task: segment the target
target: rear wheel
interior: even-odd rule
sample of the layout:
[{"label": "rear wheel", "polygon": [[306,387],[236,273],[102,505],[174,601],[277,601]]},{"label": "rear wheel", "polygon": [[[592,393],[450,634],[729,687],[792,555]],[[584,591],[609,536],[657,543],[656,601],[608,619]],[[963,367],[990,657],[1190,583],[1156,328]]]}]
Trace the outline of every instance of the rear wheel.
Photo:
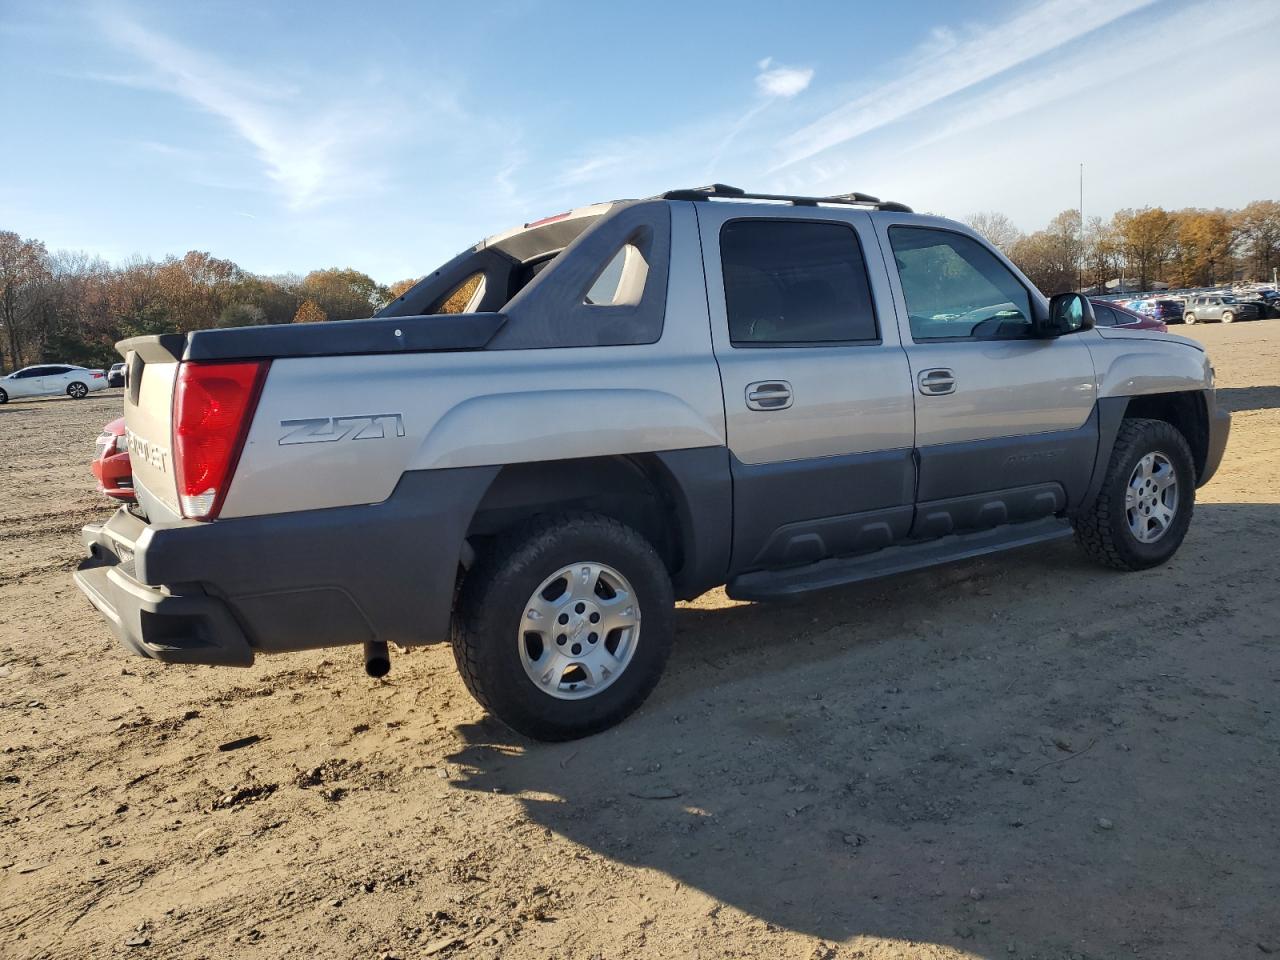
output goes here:
[{"label": "rear wheel", "polygon": [[1223,312],[1221,318],[1221,323],[1231,323],[1234,321],[1235,317],[1233,312],[1228,310]]},{"label": "rear wheel", "polygon": [[516,731],[539,740],[568,740],[599,732],[621,721],[639,707],[657,683],[669,655],[674,627],[672,587],[664,564],[652,546],[634,530],[614,520],[596,514],[568,513],[542,519],[494,542],[467,575],[459,595],[453,635],[454,657],[467,687],[480,704]]},{"label": "rear wheel", "polygon": [[1197,323],[1197,316],[1193,313],[1185,313],[1184,316],[1184,323],[1190,325]]},{"label": "rear wheel", "polygon": [[1165,421],[1129,418],[1122,423],[1103,483],[1093,506],[1074,521],[1077,543],[1094,559],[1113,568],[1132,571],[1160,565],[1170,559],[1183,541],[1191,520],[1195,496],[1195,468],[1190,449],[1182,433]]},{"label": "rear wheel", "polygon": [[77,381],[68,385],[66,391],[67,395],[73,399],[79,400],[87,396],[88,392],[87,384]]}]

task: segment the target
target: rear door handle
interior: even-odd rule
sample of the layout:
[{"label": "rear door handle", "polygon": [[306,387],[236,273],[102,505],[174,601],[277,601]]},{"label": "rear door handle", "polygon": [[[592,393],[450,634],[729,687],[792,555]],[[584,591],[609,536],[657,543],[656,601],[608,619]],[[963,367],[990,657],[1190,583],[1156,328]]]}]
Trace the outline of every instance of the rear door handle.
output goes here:
[{"label": "rear door handle", "polygon": [[793,396],[791,384],[786,381],[760,381],[748,384],[745,389],[746,406],[750,409],[760,411],[771,411],[787,409],[792,406]]},{"label": "rear door handle", "polygon": [[921,394],[928,396],[938,396],[954,393],[956,388],[956,380],[954,372],[947,368],[932,368],[921,372],[918,377],[918,387]]}]

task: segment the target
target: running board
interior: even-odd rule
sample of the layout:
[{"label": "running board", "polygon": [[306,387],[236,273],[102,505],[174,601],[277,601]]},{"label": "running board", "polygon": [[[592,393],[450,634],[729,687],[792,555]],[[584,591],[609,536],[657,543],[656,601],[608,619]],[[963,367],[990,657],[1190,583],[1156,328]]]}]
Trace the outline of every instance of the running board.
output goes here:
[{"label": "running board", "polygon": [[891,546],[873,553],[825,560],[803,566],[746,573],[733,578],[726,586],[726,593],[731,599],[754,601],[779,600],[806,593],[894,575],[941,564],[1065,538],[1072,535],[1072,528],[1068,521],[1053,516],[1042,520],[1001,526],[988,530],[953,535],[914,544]]}]

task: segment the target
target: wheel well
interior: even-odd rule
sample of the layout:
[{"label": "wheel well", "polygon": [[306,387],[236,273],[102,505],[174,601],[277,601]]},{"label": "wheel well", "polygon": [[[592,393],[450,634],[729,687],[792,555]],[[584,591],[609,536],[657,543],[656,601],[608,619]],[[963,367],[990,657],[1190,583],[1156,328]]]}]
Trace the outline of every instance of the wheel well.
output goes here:
[{"label": "wheel well", "polygon": [[474,546],[535,516],[562,510],[581,510],[609,516],[635,529],[653,545],[673,575],[683,567],[685,556],[684,541],[671,478],[656,457],[640,454],[504,465],[478,506],[465,537]]},{"label": "wheel well", "polygon": [[1198,391],[1181,392],[1143,395],[1131,398],[1125,412],[1125,418],[1141,418],[1161,420],[1169,423],[1185,437],[1192,452],[1197,478],[1203,474],[1207,459],[1209,438],[1207,410],[1203,394]]}]

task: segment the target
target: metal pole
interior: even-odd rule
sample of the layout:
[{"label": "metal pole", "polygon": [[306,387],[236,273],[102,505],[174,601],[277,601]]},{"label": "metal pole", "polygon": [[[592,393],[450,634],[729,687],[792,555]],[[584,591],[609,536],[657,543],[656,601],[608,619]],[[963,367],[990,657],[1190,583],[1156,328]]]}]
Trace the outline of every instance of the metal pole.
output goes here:
[{"label": "metal pole", "polygon": [[1079,238],[1077,284],[1077,290],[1083,289],[1083,263],[1085,254],[1084,239],[1084,233],[1085,227],[1083,213],[1083,173],[1084,165],[1081,161],[1079,172]]}]

